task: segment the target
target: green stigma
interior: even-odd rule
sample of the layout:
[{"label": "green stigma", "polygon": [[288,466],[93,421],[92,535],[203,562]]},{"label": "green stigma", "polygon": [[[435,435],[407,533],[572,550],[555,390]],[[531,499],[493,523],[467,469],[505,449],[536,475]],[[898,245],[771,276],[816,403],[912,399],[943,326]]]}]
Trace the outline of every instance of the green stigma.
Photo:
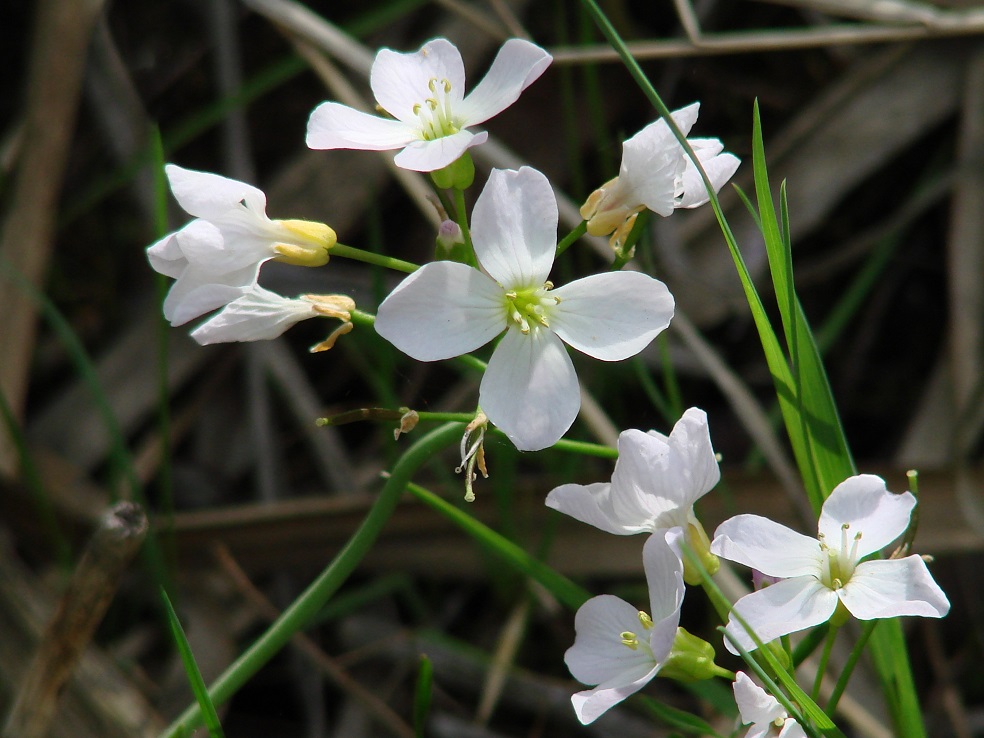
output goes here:
[{"label": "green stigma", "polygon": [[515,324],[524,335],[528,335],[532,328],[539,326],[549,327],[549,315],[553,308],[560,303],[560,298],[548,295],[549,290],[553,289],[553,284],[548,281],[541,287],[506,291],[505,296],[506,321]]}]

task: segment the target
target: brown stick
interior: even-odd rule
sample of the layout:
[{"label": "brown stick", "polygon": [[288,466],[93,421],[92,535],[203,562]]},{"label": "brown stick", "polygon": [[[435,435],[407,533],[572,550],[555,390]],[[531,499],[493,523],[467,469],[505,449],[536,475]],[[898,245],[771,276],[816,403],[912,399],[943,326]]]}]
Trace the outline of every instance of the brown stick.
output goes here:
[{"label": "brown stick", "polygon": [[121,502],[105,513],[93,535],[45,632],[38,650],[24,677],[2,733],[3,738],[44,738],[53,718],[59,695],[92,637],[116,591],[120,578],[145,537],[148,526],[143,509],[131,502]]},{"label": "brown stick", "polygon": [[[36,308],[28,296],[3,273],[10,272],[36,287],[42,284],[49,260],[57,203],[74,128],[77,107],[88,42],[94,22],[103,4],[103,0],[44,0],[37,4],[37,21],[28,81],[23,145],[9,213],[0,237],[0,314],[5,315],[5,328],[0,334],[0,353],[5,359],[0,365],[0,387],[17,417],[22,415],[34,340]],[[0,434],[0,472],[11,473],[15,467],[16,454],[6,434]]]}]

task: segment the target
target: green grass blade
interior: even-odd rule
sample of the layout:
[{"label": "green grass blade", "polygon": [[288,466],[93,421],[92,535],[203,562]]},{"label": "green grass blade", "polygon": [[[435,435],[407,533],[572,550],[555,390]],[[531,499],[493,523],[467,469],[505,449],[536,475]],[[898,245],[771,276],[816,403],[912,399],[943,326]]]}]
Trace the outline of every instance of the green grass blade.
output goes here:
[{"label": "green grass blade", "polygon": [[413,719],[414,731],[416,738],[425,738],[425,728],[430,709],[432,695],[433,677],[433,668],[432,663],[426,655],[421,655],[415,691],[413,710]]},{"label": "green grass blade", "polygon": [[165,607],[167,619],[186,674],[195,697],[202,711],[204,723],[211,738],[224,738],[224,734],[215,708],[194,657],[182,627],[169,598],[165,590],[161,587],[161,597]]}]

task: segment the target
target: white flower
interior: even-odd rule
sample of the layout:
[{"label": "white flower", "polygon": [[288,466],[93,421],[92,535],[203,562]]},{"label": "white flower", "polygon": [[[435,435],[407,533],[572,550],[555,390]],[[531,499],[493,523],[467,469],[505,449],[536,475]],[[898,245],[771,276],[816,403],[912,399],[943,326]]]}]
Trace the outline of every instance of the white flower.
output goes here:
[{"label": "white flower", "polygon": [[[354,301],[345,295],[305,295],[296,299],[285,298],[254,283],[212,317],[193,331],[190,335],[201,345],[224,342],[269,340],[279,336],[297,322],[319,316],[336,318],[344,321],[343,326],[328,339],[332,345],[338,336],[351,330],[350,313],[355,307]],[[324,350],[331,347],[323,342],[311,350]]]},{"label": "white flower", "polygon": [[618,442],[619,453],[611,483],[597,483],[589,485],[567,484],[557,487],[548,494],[545,505],[608,532],[623,535],[664,530],[679,526],[685,529],[697,522],[693,510],[693,503],[715,486],[720,478],[719,466],[712,447],[705,412],[697,408],[689,408],[675,425],[668,437],[655,431],[626,430],[620,434]]},{"label": "white flower", "polygon": [[738,671],[733,685],[734,695],[743,723],[753,725],[747,732],[745,738],[806,738],[806,733],[797,721],[789,716],[777,699],[758,686],[743,672]]},{"label": "white flower", "polygon": [[[906,616],[942,617],[949,611],[949,602],[930,574],[923,559],[916,554],[900,559],[861,560],[887,546],[906,530],[916,500],[910,493],[892,494],[881,478],[872,475],[856,475],[839,484],[825,501],[819,519],[817,539],[810,538],[763,517],[746,514],[731,518],[720,525],[710,548],[717,555],[784,579],[742,598],[734,606],[734,612],[741,616],[764,644],[786,634],[821,624],[832,617],[840,602],[858,620]],[[732,615],[726,629],[744,647],[752,651],[756,644]],[[736,648],[725,638],[726,646],[735,654]]]},{"label": "white flower", "polygon": [[580,682],[598,686],[572,695],[572,703],[579,719],[584,725],[592,722],[609,709],[640,689],[658,674],[669,656],[676,636],[684,590],[680,557],[680,531],[674,531],[667,534],[650,536],[643,549],[643,558],[650,598],[650,614],[638,610],[620,598],[608,594],[594,597],[581,606],[575,616],[576,639],[574,645],[565,653],[565,661],[572,675]]},{"label": "white flower", "polygon": [[272,220],[265,214],[266,198],[262,191],[247,184],[215,174],[188,170],[169,163],[165,168],[173,194],[182,208],[196,218],[183,228],[168,235],[147,249],[148,259],[155,270],[177,280],[167,295],[163,307],[165,317],[176,327],[235,299],[255,281],[261,264],[270,259],[308,266],[320,266],[328,262],[328,251],[335,242],[335,233],[325,224],[296,220]]},{"label": "white flower", "polygon": [[[622,243],[632,228],[638,213],[647,208],[664,217],[671,215],[675,208],[694,208],[710,200],[699,172],[674,136],[666,122],[661,118],[647,126],[623,143],[623,154],[619,175],[594,192],[581,208],[581,215],[587,222],[587,232],[593,235],[606,235],[613,232],[612,246]],[[741,160],[729,153],[722,153],[724,145],[717,139],[688,139],[717,192],[738,169]],[[694,103],[671,114],[684,136],[690,131],[698,116],[699,103]]]},{"label": "white flower", "polygon": [[461,56],[456,47],[444,38],[428,41],[416,53],[399,53],[385,48],[378,52],[371,68],[370,85],[379,107],[393,118],[376,117],[334,102],[321,103],[311,114],[307,131],[307,145],[313,149],[403,150],[395,156],[395,163],[402,168],[425,172],[442,169],[456,160],[469,148],[485,142],[488,133],[471,133],[467,128],[480,124],[499,113],[518,99],[519,95],[543,73],[553,59],[548,53],[532,43],[519,39],[510,39],[503,45],[482,82],[468,95],[464,97],[465,75]]},{"label": "white flower", "polygon": [[430,262],[404,280],[379,307],[375,330],[407,355],[424,362],[446,359],[476,350],[506,331],[492,356],[480,386],[480,409],[522,450],[539,450],[555,443],[573,423],[581,403],[575,370],[563,342],[597,359],[615,362],[637,354],[670,323],[674,301],[664,284],[644,274],[633,272],[602,273],[581,279],[554,290],[547,280],[555,253],[558,212],[553,192],[544,174],[526,167],[516,171],[494,169],[473,210],[472,239],[481,270],[456,262]]}]

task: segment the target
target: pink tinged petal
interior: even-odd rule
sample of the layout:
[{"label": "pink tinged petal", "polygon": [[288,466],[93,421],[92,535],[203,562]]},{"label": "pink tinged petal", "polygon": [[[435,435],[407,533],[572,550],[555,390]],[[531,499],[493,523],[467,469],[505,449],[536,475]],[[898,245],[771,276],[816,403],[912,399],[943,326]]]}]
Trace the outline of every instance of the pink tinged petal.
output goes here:
[{"label": "pink tinged petal", "polygon": [[506,328],[502,290],[497,284],[476,269],[459,263],[442,261],[429,263],[406,278],[380,305],[375,323],[376,332],[401,351],[420,361],[432,361],[450,358],[472,351],[486,344]]},{"label": "pink tinged petal", "polygon": [[785,716],[785,710],[776,698],[754,683],[748,675],[739,671],[733,685],[734,697],[744,724],[770,723],[776,719]]},{"label": "pink tinged petal", "polygon": [[401,168],[414,171],[429,172],[444,168],[459,158],[468,148],[486,142],[488,135],[485,131],[475,134],[465,130],[458,133],[430,140],[416,140],[408,144],[394,159],[395,164]]},{"label": "pink tinged petal", "polygon": [[[403,53],[384,48],[377,53],[370,72],[370,86],[378,103],[385,111],[399,120],[414,126],[418,119],[413,109],[415,105],[424,103],[427,98],[433,98],[436,93],[429,88],[432,79],[441,84],[446,78],[451,86],[450,96],[454,112],[457,108],[456,103],[462,100],[465,81],[464,67],[461,56],[456,47],[444,38],[438,38],[425,43],[418,52]],[[442,88],[440,95],[445,94]]]},{"label": "pink tinged petal", "polygon": [[300,299],[291,300],[256,285],[249,291],[231,302],[221,311],[193,331],[190,335],[201,345],[223,342],[269,340],[277,337],[297,322],[318,315],[311,303]]},{"label": "pink tinged petal", "polygon": [[823,561],[819,542],[815,539],[802,535],[771,520],[757,515],[743,514],[730,518],[718,527],[710,548],[714,554],[757,570],[767,575],[781,577],[820,576]]},{"label": "pink tinged petal", "polygon": [[472,238],[478,260],[487,273],[506,289],[540,287],[546,281],[553,263],[557,237],[558,209],[553,191],[546,177],[538,171],[529,167],[523,167],[518,170],[492,170],[485,187],[475,203],[472,216]]},{"label": "pink tinged petal", "polygon": [[675,528],[663,533],[658,532],[648,538],[643,548],[643,561],[650,597],[650,612],[654,625],[650,640],[653,653],[657,661],[663,661],[671,649],[680,617],[680,610],[685,594],[681,548],[683,528]]},{"label": "pink tinged petal", "polygon": [[[827,621],[835,611],[838,599],[836,594],[813,577],[804,576],[784,580],[742,598],[734,605],[733,612],[741,616],[762,642],[767,643],[781,636],[809,628]],[[727,629],[747,651],[758,647],[733,614],[729,619]],[[725,638],[726,647],[731,653],[738,654],[729,639]]]},{"label": "pink tinged petal", "polygon": [[165,170],[173,195],[183,209],[191,215],[201,218],[220,218],[230,210],[241,207],[240,202],[245,201],[249,209],[265,219],[266,198],[262,191],[250,185],[212,173],[185,169],[173,164],[167,164]]},{"label": "pink tinged petal", "polygon": [[509,330],[493,353],[480,387],[479,403],[489,420],[507,435],[519,450],[534,451],[549,447],[562,437],[576,418],[580,405],[578,381],[573,365],[562,342],[550,330],[534,327],[527,336],[515,328]]},{"label": "pink tinged petal", "polygon": [[907,528],[916,500],[910,493],[894,494],[887,490],[884,480],[874,475],[863,474],[848,478],[833,490],[823,505],[818,526],[828,545],[835,550],[841,548],[842,524],[848,523],[850,527],[847,532],[849,547],[858,531],[862,533],[857,552],[857,558],[862,558],[883,548],[900,536]]},{"label": "pink tinged petal", "polygon": [[859,564],[846,585],[836,593],[851,613],[860,620],[905,616],[944,617],[949,610],[950,604],[946,596],[933,578],[922,558],[916,554],[902,559],[892,560],[873,560]]},{"label": "pink tinged petal", "polygon": [[147,248],[147,256],[152,267],[156,272],[175,279],[187,268],[188,262],[181,250],[175,233],[171,233]]},{"label": "pink tinged petal", "polygon": [[635,633],[642,641],[645,637],[638,609],[621,599],[611,595],[602,595],[591,598],[578,609],[575,618],[576,639],[574,645],[565,652],[565,662],[575,679],[589,685],[609,683],[623,678],[624,682],[631,682],[646,674],[656,665],[648,650],[641,646],[631,649],[623,643],[621,633],[626,632]]},{"label": "pink tinged petal", "polygon": [[309,148],[319,150],[344,149],[371,150],[375,151],[401,148],[420,138],[419,130],[400,121],[387,119],[365,113],[334,102],[325,102],[316,107],[309,117],[307,126],[306,143]]},{"label": "pink tinged petal", "polygon": [[664,283],[639,272],[623,271],[592,275],[569,283],[551,292],[561,301],[550,311],[550,327],[567,343],[578,350],[600,360],[617,361],[636,355],[669,325],[674,312],[674,300]]},{"label": "pink tinged petal", "polygon": [[655,677],[660,667],[654,665],[649,671],[633,679],[635,672],[625,674],[610,683],[603,683],[591,690],[583,691],[572,695],[571,701],[580,723],[586,725],[591,723],[610,709],[639,690]]},{"label": "pink tinged petal", "polygon": [[483,122],[494,116],[515,102],[526,88],[542,75],[552,61],[552,57],[543,49],[523,39],[510,39],[502,46],[485,77],[462,102],[456,113],[460,110],[460,115],[463,125],[475,125]]},{"label": "pink tinged petal", "polygon": [[576,484],[567,484],[557,487],[548,494],[545,504],[549,507],[609,533],[620,535],[629,535],[649,531],[649,526],[627,525],[617,518],[612,507],[611,492],[611,485],[607,483],[596,483],[585,486]]}]

